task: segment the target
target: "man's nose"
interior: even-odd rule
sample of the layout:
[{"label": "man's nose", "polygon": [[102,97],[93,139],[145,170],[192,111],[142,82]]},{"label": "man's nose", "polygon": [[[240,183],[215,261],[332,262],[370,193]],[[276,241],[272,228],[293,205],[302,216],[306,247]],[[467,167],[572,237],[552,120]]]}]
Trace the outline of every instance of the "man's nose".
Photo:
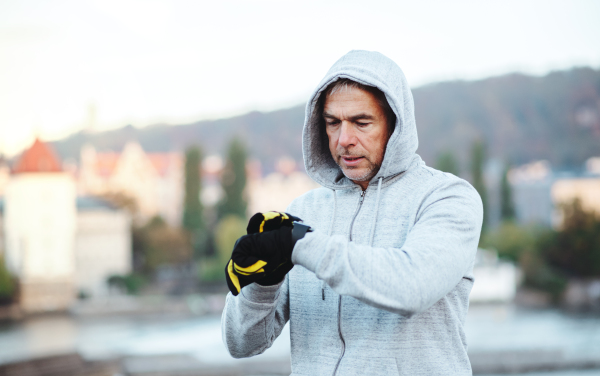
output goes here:
[{"label": "man's nose", "polygon": [[345,148],[356,145],[356,136],[353,128],[349,122],[343,121],[341,124],[340,134],[338,144]]}]

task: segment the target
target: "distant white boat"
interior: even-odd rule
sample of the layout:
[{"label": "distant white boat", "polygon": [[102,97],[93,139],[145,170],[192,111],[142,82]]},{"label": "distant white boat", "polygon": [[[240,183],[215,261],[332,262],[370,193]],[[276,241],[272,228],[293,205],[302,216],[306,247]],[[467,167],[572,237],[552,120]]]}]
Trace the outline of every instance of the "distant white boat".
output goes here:
[{"label": "distant white boat", "polygon": [[474,270],[475,283],[470,295],[470,302],[475,303],[490,303],[494,302],[507,303],[512,302],[515,297],[520,278],[520,270],[513,264],[499,259],[496,251],[479,248],[477,252]]}]

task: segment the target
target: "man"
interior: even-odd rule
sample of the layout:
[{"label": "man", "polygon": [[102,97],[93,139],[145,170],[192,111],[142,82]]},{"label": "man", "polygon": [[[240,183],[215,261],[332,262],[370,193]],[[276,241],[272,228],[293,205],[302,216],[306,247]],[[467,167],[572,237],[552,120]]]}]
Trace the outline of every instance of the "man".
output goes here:
[{"label": "man", "polygon": [[467,182],[452,175],[428,168],[416,153],[418,144],[412,96],[403,73],[393,61],[376,52],[352,51],[334,64],[308,101],[303,136],[303,149],[306,172],[323,187],[297,198],[286,211],[300,218],[313,229],[298,240],[292,240],[288,226],[243,237],[234,250],[233,263],[240,251],[254,260],[278,255],[276,265],[283,265],[288,254],[294,266],[284,277],[287,268],[268,269],[268,261],[262,264],[267,272],[260,274],[236,296],[228,295],[222,321],[223,338],[233,357],[248,357],[264,352],[280,333],[286,322],[290,322],[292,375],[471,375],[463,326],[468,307],[468,297],[473,284],[472,269],[479,238],[483,213],[479,195]]}]

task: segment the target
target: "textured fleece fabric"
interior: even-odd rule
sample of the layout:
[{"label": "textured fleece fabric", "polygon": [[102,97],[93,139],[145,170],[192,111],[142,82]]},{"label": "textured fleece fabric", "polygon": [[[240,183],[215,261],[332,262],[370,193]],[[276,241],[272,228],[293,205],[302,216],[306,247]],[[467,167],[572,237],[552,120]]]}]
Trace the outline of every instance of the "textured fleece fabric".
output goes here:
[{"label": "textured fleece fabric", "polygon": [[[286,211],[301,218],[314,229],[295,245],[292,256],[295,266],[280,285],[270,286],[248,285],[236,298],[229,293],[222,319],[223,339],[231,355],[237,358],[260,354],[270,347],[288,320],[290,324],[292,375],[411,375],[471,375],[471,370],[463,327],[468,308],[468,298],[474,281],[472,273],[483,214],[480,196],[467,182],[452,175],[428,168],[416,153],[418,143],[412,95],[402,71],[393,61],[376,52],[352,51],[335,63],[313,94],[307,105],[303,137],[303,154],[307,173],[322,186],[294,200]],[[395,129],[388,143],[381,169],[371,181],[361,202],[361,188],[345,177],[333,160],[327,146],[319,137],[318,116],[314,111],[319,95],[332,82],[343,77],[383,90],[397,118]]]}]

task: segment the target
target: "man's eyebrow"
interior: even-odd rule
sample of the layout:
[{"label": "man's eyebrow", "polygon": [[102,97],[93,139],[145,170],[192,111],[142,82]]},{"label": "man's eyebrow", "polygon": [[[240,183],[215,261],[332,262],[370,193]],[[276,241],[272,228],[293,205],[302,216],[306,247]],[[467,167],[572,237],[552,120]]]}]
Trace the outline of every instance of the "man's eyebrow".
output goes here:
[{"label": "man's eyebrow", "polygon": [[376,118],[372,115],[364,113],[361,113],[350,117],[350,121],[365,120],[373,120]]},{"label": "man's eyebrow", "polygon": [[[353,116],[348,119],[353,122],[359,120],[374,120],[375,118],[374,116],[366,113],[360,113],[358,114]],[[323,117],[325,118],[329,118],[338,119],[337,117],[333,115],[326,112],[323,112]]]}]

